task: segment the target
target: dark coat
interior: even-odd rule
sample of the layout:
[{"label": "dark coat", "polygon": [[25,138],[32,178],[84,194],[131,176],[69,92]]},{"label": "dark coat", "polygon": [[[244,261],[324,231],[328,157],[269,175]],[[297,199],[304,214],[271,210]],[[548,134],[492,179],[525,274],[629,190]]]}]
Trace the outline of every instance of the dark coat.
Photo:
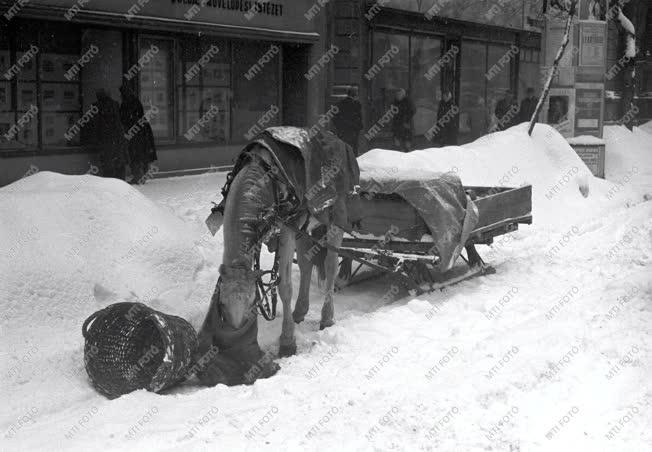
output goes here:
[{"label": "dark coat", "polygon": [[519,113],[521,122],[529,122],[536,108],[538,101],[537,97],[529,97],[531,98],[526,98],[522,100]]},{"label": "dark coat", "polygon": [[139,126],[139,122],[144,115],[144,111],[141,101],[136,97],[131,96],[124,100],[120,108],[120,118],[126,134],[132,133],[131,138],[127,137],[129,154],[132,164],[140,163],[146,164],[157,159],[153,133],[151,126],[147,120]]},{"label": "dark coat", "polygon": [[97,106],[98,112],[93,121],[93,133],[91,137],[92,143],[98,147],[100,160],[103,166],[117,168],[126,164],[128,159],[127,150],[127,141],[124,136],[124,130],[120,118],[120,108],[118,103],[109,97],[100,97],[93,105]]},{"label": "dark coat", "polygon": [[394,137],[407,140],[411,139],[412,131],[412,119],[416,111],[412,102],[407,96],[399,101],[395,100],[392,105],[397,107],[398,111],[393,118],[392,130]]},{"label": "dark coat", "polygon": [[[506,98],[502,98],[497,104],[495,110],[495,114],[497,118],[498,122],[498,129],[502,131],[515,125],[518,124],[519,115],[518,108],[518,104],[516,100],[513,100],[510,104]],[[511,109],[513,113],[509,113]]]},{"label": "dark coat", "polygon": [[337,104],[338,112],[333,119],[333,124],[336,129],[336,135],[341,139],[352,147],[356,152],[357,148],[359,132],[363,128],[362,121],[361,105],[360,102],[350,97],[346,97]]},{"label": "dark coat", "polygon": [[[454,113],[451,111],[455,105],[452,98],[449,101],[441,100],[438,107],[437,124],[439,127],[439,131],[437,135],[439,142],[443,145],[457,145],[458,125],[458,117],[459,113]],[[446,120],[442,119],[447,116]]]}]

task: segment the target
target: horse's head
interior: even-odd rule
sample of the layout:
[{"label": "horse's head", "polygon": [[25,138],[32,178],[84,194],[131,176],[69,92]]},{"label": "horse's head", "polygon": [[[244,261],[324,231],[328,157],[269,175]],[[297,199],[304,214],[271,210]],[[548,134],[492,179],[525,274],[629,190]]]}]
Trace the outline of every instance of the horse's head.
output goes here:
[{"label": "horse's head", "polygon": [[246,266],[241,265],[227,266],[223,264],[219,268],[220,275],[219,302],[222,307],[224,318],[229,325],[236,329],[241,327],[254,315],[256,315],[255,307],[256,297],[256,287],[257,273]]}]

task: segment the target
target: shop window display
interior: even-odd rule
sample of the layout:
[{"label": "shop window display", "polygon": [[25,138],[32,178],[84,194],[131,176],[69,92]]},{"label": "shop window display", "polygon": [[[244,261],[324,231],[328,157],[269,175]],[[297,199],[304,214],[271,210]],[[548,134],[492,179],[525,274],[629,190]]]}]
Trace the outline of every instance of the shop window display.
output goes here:
[{"label": "shop window display", "polygon": [[[374,74],[368,72],[365,76],[370,76],[372,85],[372,123],[376,122],[389,110],[399,88],[410,90],[409,45],[409,35],[389,33],[376,31],[373,36],[373,51],[371,68],[384,55],[391,55],[387,64],[383,65],[381,70]],[[381,136],[387,137],[391,135],[391,127],[387,126],[383,130]]]},{"label": "shop window display", "polygon": [[[224,41],[203,39],[199,40],[191,39],[183,39],[180,43],[180,55],[177,74],[177,88],[179,95],[178,118],[178,135],[180,140],[186,140],[194,142],[227,142],[230,138],[229,132],[230,118],[229,97],[231,77],[230,54],[230,47],[228,42]],[[189,132],[201,118],[204,118],[204,124],[197,133]]]},{"label": "shop window display", "polygon": [[174,40],[165,38],[154,38],[144,37],[139,40],[139,57],[143,64],[140,70],[140,98],[145,112],[151,111],[157,113],[148,115],[149,120],[155,139],[160,142],[170,141],[174,139],[173,121],[174,89],[171,76],[173,56]]}]

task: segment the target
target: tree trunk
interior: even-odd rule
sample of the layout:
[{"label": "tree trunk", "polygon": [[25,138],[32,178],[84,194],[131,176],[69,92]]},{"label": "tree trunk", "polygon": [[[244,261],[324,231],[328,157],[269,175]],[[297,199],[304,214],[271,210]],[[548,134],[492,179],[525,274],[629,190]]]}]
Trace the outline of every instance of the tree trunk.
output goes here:
[{"label": "tree trunk", "polygon": [[538,102],[532,117],[531,118],[528,133],[531,136],[538,116],[546,98],[549,92],[551,83],[560,61],[570,40],[570,32],[574,15],[574,7],[568,13],[565,31],[561,45],[556,55],[546,81]]},{"label": "tree trunk", "polygon": [[[635,59],[637,51],[636,46],[636,30],[633,22],[637,19],[634,14],[632,21],[625,15],[621,7],[618,6],[616,19],[621,26],[625,37],[625,53],[624,58],[627,63],[622,78],[621,113],[623,120],[623,124],[631,131],[635,121],[634,99],[635,95],[636,72]],[[636,11],[636,4],[632,4],[631,13]]]}]

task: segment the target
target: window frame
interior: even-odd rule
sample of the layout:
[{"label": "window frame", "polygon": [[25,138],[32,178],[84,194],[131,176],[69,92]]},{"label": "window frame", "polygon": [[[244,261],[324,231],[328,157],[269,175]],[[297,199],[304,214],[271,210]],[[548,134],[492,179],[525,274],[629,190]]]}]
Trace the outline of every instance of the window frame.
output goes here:
[{"label": "window frame", "polygon": [[[28,145],[24,147],[9,147],[0,149],[0,155],[40,155],[55,154],[63,152],[83,152],[85,148],[84,143],[59,145],[53,144],[44,145],[43,128],[44,124],[43,95],[43,84],[75,86],[78,94],[79,110],[49,110],[44,112],[48,114],[55,114],[77,113],[80,119],[84,113],[83,108],[83,93],[82,82],[85,68],[81,67],[76,81],[43,80],[42,72],[42,57],[43,53],[40,49],[46,48],[43,30],[39,28],[36,43],[39,50],[33,58],[35,69],[34,80],[25,80],[21,82],[19,74],[17,74],[7,81],[3,81],[3,85],[8,85],[10,90],[9,109],[0,111],[4,113],[13,114],[13,124],[17,124],[18,120],[26,111],[19,110],[18,99],[19,94],[18,90],[21,84],[35,84],[35,104],[38,110],[36,116],[29,122],[35,122],[36,145]],[[16,37],[20,27],[28,27],[45,21],[20,21],[11,23],[7,28],[10,69],[17,62],[18,44]],[[77,60],[82,57],[82,26],[72,24],[72,30],[76,35],[76,39],[78,51]]]}]

